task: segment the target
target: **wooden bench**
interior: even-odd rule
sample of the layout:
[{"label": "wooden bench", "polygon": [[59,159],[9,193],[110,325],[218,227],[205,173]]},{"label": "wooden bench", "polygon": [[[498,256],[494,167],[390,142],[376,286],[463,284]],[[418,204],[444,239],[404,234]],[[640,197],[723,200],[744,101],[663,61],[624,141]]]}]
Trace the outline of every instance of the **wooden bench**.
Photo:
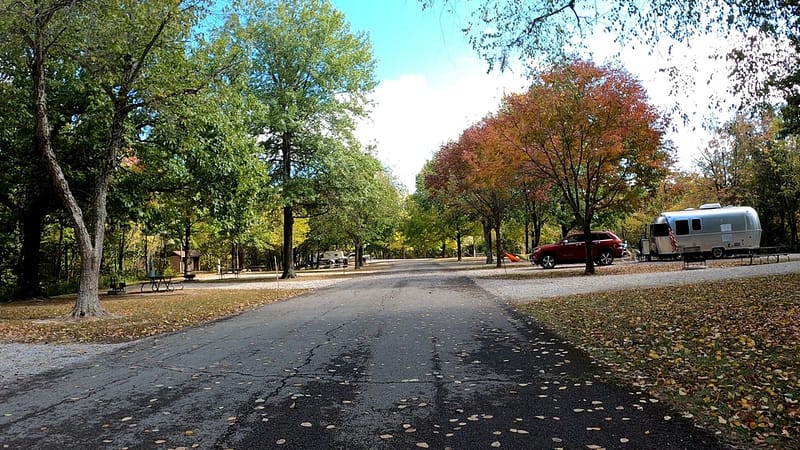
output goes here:
[{"label": "wooden bench", "polygon": [[681,251],[681,255],[683,262],[683,270],[685,270],[693,267],[700,268],[706,268],[706,255],[702,252],[700,247],[684,247]]}]

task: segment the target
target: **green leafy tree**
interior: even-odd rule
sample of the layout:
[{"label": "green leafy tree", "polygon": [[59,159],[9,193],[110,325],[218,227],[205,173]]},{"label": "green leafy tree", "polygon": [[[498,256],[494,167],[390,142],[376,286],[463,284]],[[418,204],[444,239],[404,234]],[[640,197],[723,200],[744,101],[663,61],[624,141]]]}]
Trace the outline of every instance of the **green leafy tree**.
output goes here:
[{"label": "green leafy tree", "polygon": [[409,254],[418,257],[435,257],[450,235],[440,210],[432,207],[421,199],[417,192],[404,198],[404,214],[401,227],[402,233],[396,236],[394,241],[389,247],[397,251],[396,244],[402,244],[401,249],[403,258]]},{"label": "green leafy tree", "polygon": [[760,130],[762,125],[769,127],[769,121],[765,124],[754,123],[743,116],[739,115],[718,129],[715,135],[701,152],[697,161],[697,166],[701,174],[707,179],[713,190],[717,201],[727,205],[751,204],[753,200],[750,191],[751,180],[753,173],[752,158],[757,151],[766,144],[764,140],[766,136]]},{"label": "green leafy tree", "polygon": [[320,241],[323,235],[349,241],[355,251],[355,259],[354,264],[356,269],[362,267],[365,245],[374,240],[386,241],[397,228],[397,212],[400,207],[400,195],[390,175],[377,158],[367,152],[344,148],[330,155],[327,173],[322,178],[327,190],[326,201],[317,206],[325,212],[314,217],[312,228]]},{"label": "green leafy tree", "polygon": [[[643,44],[646,49],[653,50],[660,41],[690,42],[695,37],[712,34],[730,36],[736,31],[742,39],[732,41],[734,48],[727,57],[734,67],[733,76],[737,82],[736,91],[744,91],[760,96],[771,90],[796,96],[798,74],[797,61],[800,26],[800,4],[793,0],[762,1],[758,0],[707,0],[695,2],[679,2],[668,0],[637,2],[622,0],[599,2],[587,0],[538,0],[523,2],[515,0],[482,0],[469,7],[453,0],[419,0],[424,9],[440,4],[463,15],[465,6],[471,16],[464,30],[475,50],[493,67],[506,68],[516,61],[540,61],[544,58],[556,61],[586,44],[593,33],[601,31],[613,36],[619,43],[629,45]],[[680,80],[682,74],[674,71],[674,77]]]},{"label": "green leafy tree", "polygon": [[278,185],[283,203],[283,278],[295,278],[294,266],[293,229],[295,217],[314,201],[315,194],[310,181],[321,172],[320,164],[328,150],[325,144],[331,140],[351,140],[355,117],[366,115],[367,95],[376,84],[373,78],[374,63],[367,35],[352,32],[342,13],[336,11],[326,0],[252,1],[238,2],[233,9],[247,12],[239,17],[241,26],[234,28],[252,62],[250,77],[250,90],[266,105],[267,117],[264,122],[254,124],[255,132],[264,136],[264,150],[275,168],[273,178]]},{"label": "green leafy tree", "polygon": [[436,156],[433,160],[429,160],[417,176],[416,190],[413,195],[416,201],[424,210],[438,213],[437,221],[441,223],[437,227],[443,234],[442,257],[445,257],[445,238],[454,239],[456,246],[456,257],[459,262],[463,257],[463,240],[465,228],[475,217],[475,213],[462,202],[463,198],[456,195],[455,186],[450,182],[455,180],[447,180],[432,172],[436,161]]},{"label": "green leafy tree", "polygon": [[[78,318],[105,314],[98,297],[98,282],[104,244],[108,194],[119,162],[120,150],[125,146],[128,121],[134,111],[153,106],[159,101],[204,86],[198,80],[204,71],[193,70],[187,63],[185,43],[202,8],[199,2],[142,2],[112,1],[73,2],[66,1],[37,2],[15,1],[0,5],[9,28],[2,27],[19,42],[28,59],[27,63],[33,83],[31,95],[35,120],[35,146],[44,159],[55,187],[74,226],[81,260],[80,286],[72,316]],[[73,72],[92,86],[88,94],[96,103],[91,111],[95,117],[75,115],[70,118],[76,123],[90,119],[105,124],[101,144],[92,146],[86,158],[88,164],[81,173],[90,193],[84,203],[76,194],[76,181],[55,148],[54,127],[48,100],[50,74],[57,73],[66,60],[80,69]]]}]

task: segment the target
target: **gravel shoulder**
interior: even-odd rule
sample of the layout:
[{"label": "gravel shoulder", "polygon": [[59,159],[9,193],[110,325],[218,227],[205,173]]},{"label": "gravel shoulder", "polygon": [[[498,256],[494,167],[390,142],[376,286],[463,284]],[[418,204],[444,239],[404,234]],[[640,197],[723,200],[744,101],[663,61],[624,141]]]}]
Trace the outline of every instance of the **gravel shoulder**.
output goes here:
[{"label": "gravel shoulder", "polygon": [[[590,283],[585,276],[546,277],[542,276],[519,277],[545,269],[531,267],[528,263],[510,264],[503,269],[487,268],[479,264],[455,263],[455,269],[474,280],[479,287],[504,301],[525,302],[550,297],[601,291],[633,289],[696,283],[719,280],[800,272],[800,255],[790,255],[789,262],[747,265],[663,272],[658,271],[617,275],[599,275],[591,277]],[[96,356],[122,348],[131,344],[71,344],[61,345],[0,343],[0,387],[46,371],[88,361]],[[302,278],[285,282],[265,281],[261,282],[253,281],[208,283],[187,285],[187,289],[265,289],[286,287],[308,289],[321,288],[349,280],[345,277],[306,280]],[[450,268],[454,267],[449,263],[442,263]],[[619,262],[615,264],[640,264]]]},{"label": "gravel shoulder", "polygon": [[[544,269],[527,267],[520,265],[508,267],[506,271],[508,276],[498,277],[497,270],[478,269],[468,271],[469,276],[483,289],[506,301],[525,302],[552,297],[595,292],[681,285],[739,278],[765,276],[800,272],[800,254],[792,254],[787,262],[761,264],[698,268],[675,271],[658,271],[656,267],[653,271],[616,275],[609,275],[554,277],[533,276],[529,277],[514,277],[532,270],[539,271]],[[650,263],[614,263],[617,264],[663,264],[658,262]]]}]

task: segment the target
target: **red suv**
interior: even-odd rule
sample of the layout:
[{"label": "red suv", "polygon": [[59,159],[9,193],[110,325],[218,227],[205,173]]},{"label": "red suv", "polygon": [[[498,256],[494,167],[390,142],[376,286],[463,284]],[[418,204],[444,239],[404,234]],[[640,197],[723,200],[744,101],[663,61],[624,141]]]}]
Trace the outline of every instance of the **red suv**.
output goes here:
[{"label": "red suv", "polygon": [[[584,263],[586,259],[585,238],[584,233],[575,233],[567,236],[561,243],[544,245],[535,248],[530,256],[530,260],[533,265],[539,264],[546,269],[555,267],[558,263]],[[615,233],[608,231],[592,231],[592,252],[593,258],[597,265],[611,265],[614,258],[622,257],[624,246],[623,242]]]}]

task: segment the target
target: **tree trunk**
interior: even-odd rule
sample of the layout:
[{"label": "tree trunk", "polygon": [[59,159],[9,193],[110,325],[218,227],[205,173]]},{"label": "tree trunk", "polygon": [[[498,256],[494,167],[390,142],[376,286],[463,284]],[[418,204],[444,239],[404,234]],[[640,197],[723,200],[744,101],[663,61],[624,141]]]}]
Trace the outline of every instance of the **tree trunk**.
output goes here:
[{"label": "tree trunk", "polygon": [[360,242],[355,244],[356,248],[356,259],[353,267],[357,269],[364,267],[364,244]]},{"label": "tree trunk", "polygon": [[124,277],[124,256],[126,243],[125,238],[125,227],[120,228],[120,235],[118,245],[118,251],[116,265],[116,272],[119,277],[121,282]]},{"label": "tree trunk", "polygon": [[496,257],[497,255],[496,262],[496,268],[502,268],[503,254],[501,237],[500,226],[500,221],[498,220],[495,226],[495,235]]},{"label": "tree trunk", "polygon": [[483,232],[484,238],[484,245],[486,257],[486,264],[491,264],[495,261],[492,256],[493,249],[492,248],[493,245],[492,240],[491,229],[490,224],[486,221],[482,221]]},{"label": "tree trunk", "polygon": [[460,228],[460,225],[456,225],[456,235],[457,257],[457,261],[462,261],[462,236]]},{"label": "tree trunk", "polygon": [[[21,218],[22,226],[22,240],[17,285],[18,296],[22,298],[37,297],[43,294],[40,283],[41,240],[44,214],[46,213],[44,194],[36,189],[28,193],[31,197],[27,203]],[[60,258],[56,259],[60,262]]]},{"label": "tree trunk", "polygon": [[183,276],[187,276],[190,271],[189,264],[191,260],[190,253],[191,247],[190,249],[191,224],[188,219],[185,224],[184,230],[183,243]]},{"label": "tree trunk", "polygon": [[525,239],[524,237],[525,254],[529,254],[531,249],[530,244],[530,236],[531,232],[530,227],[530,222],[526,216],[524,223],[524,233]]},{"label": "tree trunk", "polygon": [[283,244],[282,255],[283,259],[282,264],[282,268],[283,272],[281,278],[284,279],[296,278],[296,274],[294,268],[293,232],[293,208],[290,206],[284,206],[283,211]]},{"label": "tree trunk", "polygon": [[543,225],[542,215],[535,211],[534,212],[532,217],[533,231],[533,240],[532,244],[533,248],[538,247],[540,242],[541,236],[541,232]]},{"label": "tree trunk", "polygon": [[[293,215],[293,207],[290,203],[283,206],[283,235],[282,254],[283,258],[282,265],[283,272],[281,278],[284,279],[291,279],[296,277],[294,266],[293,231],[294,216]],[[289,189],[290,182],[292,177],[291,166],[292,143],[293,137],[292,133],[288,132],[282,134],[281,139],[281,154],[282,152],[281,169],[282,183],[284,190]]]},{"label": "tree trunk", "polygon": [[591,224],[587,219],[583,228],[585,239],[586,261],[585,274],[590,275],[595,273],[595,267],[592,252],[592,247]]},{"label": "tree trunk", "polygon": [[76,319],[81,319],[87,317],[92,317],[107,316],[108,314],[102,307],[99,301],[99,285],[100,259],[92,252],[85,254],[82,250],[81,254],[80,277],[80,287],[76,301],[70,316]]},{"label": "tree trunk", "polygon": [[[72,317],[81,318],[88,316],[106,315],[100,304],[98,293],[99,263],[101,258],[104,236],[104,226],[106,215],[106,199],[108,188],[109,167],[108,162],[114,163],[116,154],[114,151],[107,155],[106,165],[98,181],[93,201],[95,215],[94,220],[94,243],[84,220],[83,213],[71,191],[52,147],[47,103],[45,66],[46,50],[44,31],[52,15],[44,17],[39,17],[32,46],[33,60],[31,67],[33,86],[35,125],[35,138],[57,191],[75,227],[75,232],[81,257],[81,271],[78,297],[71,313]],[[120,125],[118,136],[112,135],[109,146],[113,151],[113,145],[117,136],[121,142],[122,124],[117,122],[119,118],[116,109],[113,122]]]}]

